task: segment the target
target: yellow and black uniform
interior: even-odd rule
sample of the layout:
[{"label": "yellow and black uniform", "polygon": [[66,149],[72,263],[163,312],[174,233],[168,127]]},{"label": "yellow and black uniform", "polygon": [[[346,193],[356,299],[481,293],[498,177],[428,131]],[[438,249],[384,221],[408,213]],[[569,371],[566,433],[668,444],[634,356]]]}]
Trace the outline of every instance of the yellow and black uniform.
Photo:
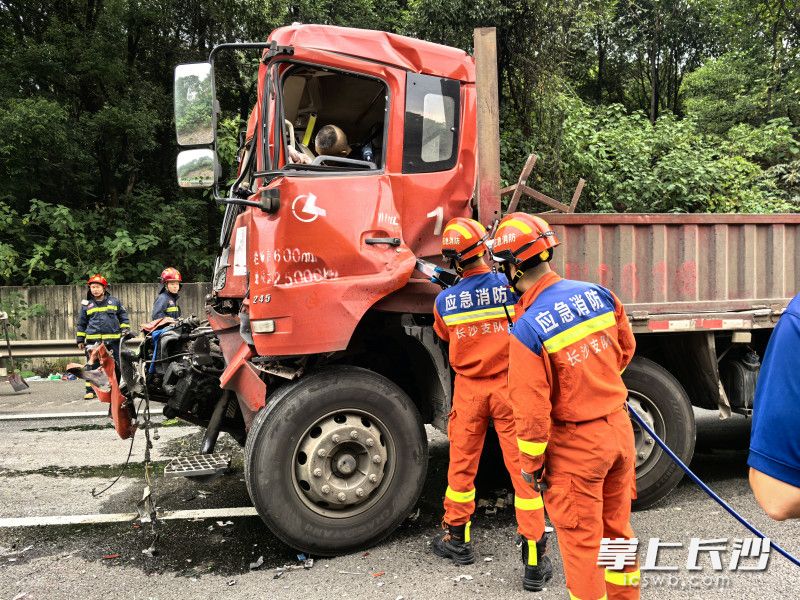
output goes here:
[{"label": "yellow and black uniform", "polygon": [[151,317],[154,320],[166,317],[170,317],[177,320],[181,315],[181,311],[178,303],[179,295],[172,293],[163,288],[157,297],[152,310]]},{"label": "yellow and black uniform", "polygon": [[[94,297],[91,292],[87,292],[87,298],[83,300],[77,323],[76,339],[78,344],[92,345],[99,341],[104,342],[117,363],[119,362],[119,344],[122,334],[130,330],[130,326],[128,314],[119,299],[107,293],[99,300]],[[94,396],[91,386],[87,381],[86,385],[87,396]]]}]

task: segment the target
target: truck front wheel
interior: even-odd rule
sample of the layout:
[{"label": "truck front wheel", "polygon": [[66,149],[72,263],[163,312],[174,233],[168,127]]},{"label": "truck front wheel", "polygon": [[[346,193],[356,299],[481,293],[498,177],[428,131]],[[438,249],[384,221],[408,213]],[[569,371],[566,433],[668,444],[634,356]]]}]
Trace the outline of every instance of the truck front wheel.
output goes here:
[{"label": "truck front wheel", "polygon": [[411,511],[421,492],[427,469],[427,440],[419,413],[410,398],[395,384],[376,373],[356,367],[340,366],[325,368],[279,390],[256,417],[248,434],[245,450],[245,477],[251,498],[261,517],[273,533],[291,547],[316,555],[328,556],[353,551],[376,543],[391,533]]},{"label": "truck front wheel", "polygon": [[[635,357],[624,372],[623,379],[628,389],[628,402],[666,444],[687,464],[691,461],[695,447],[696,427],[691,403],[684,389],[674,376],[655,362],[642,357]],[[632,505],[635,510],[647,509],[669,494],[681,480],[683,472],[637,422],[633,420],[633,426],[637,457],[636,462],[637,489],[638,497]]]}]

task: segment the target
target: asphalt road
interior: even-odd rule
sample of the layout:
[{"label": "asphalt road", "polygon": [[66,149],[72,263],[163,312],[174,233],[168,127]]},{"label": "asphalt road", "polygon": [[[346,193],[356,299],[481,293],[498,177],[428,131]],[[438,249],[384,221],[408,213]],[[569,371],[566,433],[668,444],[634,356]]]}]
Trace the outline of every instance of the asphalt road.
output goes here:
[{"label": "asphalt road", "polygon": [[[275,539],[257,517],[163,522],[157,558],[141,554],[153,539],[148,527],[125,524],[0,529],[0,600],[52,598],[154,599],[207,598],[411,599],[456,597],[561,599],[567,597],[556,543],[552,550],[557,574],[547,590],[537,596],[521,592],[519,555],[514,543],[513,510],[476,515],[473,531],[478,561],[469,567],[456,567],[433,556],[428,549],[441,513],[441,500],[446,484],[447,440],[430,428],[430,468],[417,519],[406,523],[384,542],[365,551],[332,559],[316,559],[311,569],[289,571],[275,579],[275,567],[297,563],[296,552]],[[131,512],[142,493],[142,439],[135,440],[132,463],[118,483],[104,495],[94,499],[90,492],[111,482],[128,454],[129,444],[118,439],[105,418],[0,422],[0,517]],[[665,501],[650,510],[633,514],[633,525],[644,547],[651,538],[683,543],[683,548],[662,550],[660,565],[680,567],[676,572],[644,573],[642,598],[660,599],[800,598],[800,570],[774,552],[765,572],[730,572],[727,567],[733,540],[750,535],[691,483],[684,481]],[[698,452],[692,467],[726,499],[786,549],[800,554],[800,523],[771,523],[753,501],[746,478],[747,421],[741,418],[719,423],[713,413],[698,413]],[[205,485],[182,479],[157,480],[157,505],[166,510],[250,506],[241,470],[241,451],[227,438],[224,446],[235,454],[233,473]],[[0,416],[19,413],[86,412],[101,409],[99,402],[84,403],[80,383],[34,383],[29,393],[11,395],[7,386],[0,390]],[[162,427],[153,458],[158,461],[194,452],[201,433],[193,426]],[[721,572],[712,571],[708,555],[701,559],[702,571],[687,571],[688,547],[692,537],[730,540]],[[264,556],[260,570],[251,570],[249,564]]]}]

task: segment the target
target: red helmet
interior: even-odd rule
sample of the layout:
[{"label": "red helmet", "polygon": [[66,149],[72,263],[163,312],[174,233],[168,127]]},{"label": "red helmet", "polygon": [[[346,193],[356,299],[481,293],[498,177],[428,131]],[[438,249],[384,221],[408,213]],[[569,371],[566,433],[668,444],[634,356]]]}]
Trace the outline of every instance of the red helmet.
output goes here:
[{"label": "red helmet", "polygon": [[101,284],[104,288],[108,288],[108,283],[105,277],[100,274],[95,274],[87,280],[87,285],[90,285],[94,283]]},{"label": "red helmet", "polygon": [[456,217],[448,222],[442,234],[442,255],[447,259],[463,262],[478,256],[482,256],[487,232],[484,226],[475,220],[462,217]]},{"label": "red helmet", "polygon": [[166,267],[162,272],[160,278],[162,284],[165,284],[169,281],[173,281],[182,282],[182,277],[179,271],[172,267]]},{"label": "red helmet", "polygon": [[519,265],[529,260],[538,258],[538,262],[543,262],[552,258],[549,250],[560,244],[555,233],[547,222],[539,217],[520,212],[516,212],[507,215],[501,220],[497,228],[491,249],[492,256],[497,262]]}]

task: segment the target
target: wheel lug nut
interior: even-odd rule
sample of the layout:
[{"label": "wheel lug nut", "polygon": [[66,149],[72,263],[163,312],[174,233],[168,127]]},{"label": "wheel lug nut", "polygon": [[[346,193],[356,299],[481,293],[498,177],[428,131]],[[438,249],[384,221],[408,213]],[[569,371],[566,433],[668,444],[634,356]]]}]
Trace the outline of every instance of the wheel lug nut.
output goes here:
[{"label": "wheel lug nut", "polygon": [[330,492],[330,488],[328,485],[324,485],[321,489],[322,494],[326,495]]},{"label": "wheel lug nut", "polygon": [[359,435],[357,431],[355,430],[354,430],[350,432],[350,438],[354,440],[357,439],[358,439]]},{"label": "wheel lug nut", "polygon": [[342,492],[340,492],[337,497],[339,501],[344,502],[346,499],[346,495]]},{"label": "wheel lug nut", "polygon": [[356,495],[359,497],[363,497],[364,495],[364,491],[362,488],[358,488],[356,491]]},{"label": "wheel lug nut", "polygon": [[374,484],[375,483],[377,482],[377,478],[375,474],[371,474],[369,477],[369,481]]},{"label": "wheel lug nut", "polygon": [[373,447],[374,445],[374,440],[370,438],[369,437],[366,441],[367,448],[368,447]]},{"label": "wheel lug nut", "polygon": [[655,442],[654,441],[652,438],[647,438],[646,440],[646,444],[651,445]]},{"label": "wheel lug nut", "polygon": [[317,451],[317,455],[322,458],[326,457],[326,453],[325,449],[320,449]]},{"label": "wheel lug nut", "polygon": [[644,459],[645,458],[645,454],[644,452],[640,452],[638,455],[638,456],[640,459]]},{"label": "wheel lug nut", "polygon": [[377,455],[374,455],[372,459],[374,464],[380,464],[382,460],[380,456],[376,454]]},{"label": "wheel lug nut", "polygon": [[321,477],[322,475],[322,470],[319,468],[317,468],[313,471],[313,475],[316,477]]},{"label": "wheel lug nut", "polygon": [[331,438],[333,442],[338,444],[339,443],[341,438],[340,437],[338,434],[334,434]]}]

